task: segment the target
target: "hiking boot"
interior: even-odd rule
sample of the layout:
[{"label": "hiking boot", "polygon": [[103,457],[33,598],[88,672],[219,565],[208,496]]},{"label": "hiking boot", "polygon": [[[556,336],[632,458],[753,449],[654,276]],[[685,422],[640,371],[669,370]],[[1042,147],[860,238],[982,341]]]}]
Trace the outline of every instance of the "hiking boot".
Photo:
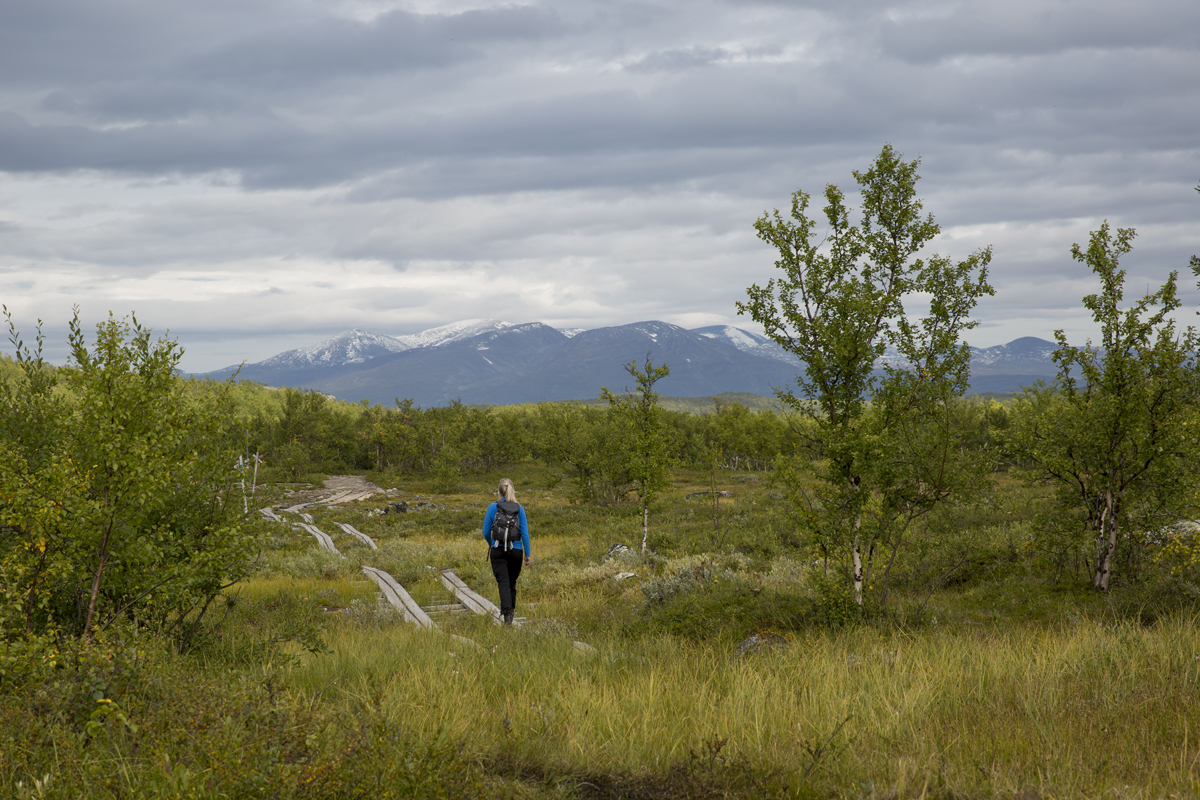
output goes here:
[{"label": "hiking boot", "polygon": [[502,614],[503,624],[510,627],[513,623],[515,611],[509,611]]}]

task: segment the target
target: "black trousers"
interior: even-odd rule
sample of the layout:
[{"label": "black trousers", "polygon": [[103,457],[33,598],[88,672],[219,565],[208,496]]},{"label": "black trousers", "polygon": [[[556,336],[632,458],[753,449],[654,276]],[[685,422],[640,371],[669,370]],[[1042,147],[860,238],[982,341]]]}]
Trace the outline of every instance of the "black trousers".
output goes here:
[{"label": "black trousers", "polygon": [[490,563],[499,588],[500,606],[502,614],[507,614],[515,611],[516,601],[516,584],[523,565],[524,553],[521,549],[513,548],[506,550],[502,547],[493,547],[490,551]]}]

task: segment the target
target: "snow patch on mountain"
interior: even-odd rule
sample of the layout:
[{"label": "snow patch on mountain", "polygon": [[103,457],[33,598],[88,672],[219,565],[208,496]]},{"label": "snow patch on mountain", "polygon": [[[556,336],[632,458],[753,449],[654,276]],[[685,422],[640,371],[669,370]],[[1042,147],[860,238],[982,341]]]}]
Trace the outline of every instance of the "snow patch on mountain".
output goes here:
[{"label": "snow patch on mountain", "polygon": [[511,323],[496,320],[475,319],[461,321],[437,327],[415,334],[396,337],[353,329],[314,345],[284,352],[260,362],[258,366],[291,369],[316,368],[360,364],[379,357],[423,347],[436,347],[456,341],[512,327]]},{"label": "snow patch on mountain", "polygon": [[394,337],[356,330],[345,331],[334,337],[314,345],[280,353],[260,363],[264,366],[290,368],[335,366],[345,364],[363,363],[376,357],[409,349],[410,345]]},{"label": "snow patch on mountain", "polygon": [[1022,337],[1006,344],[985,348],[972,348],[972,363],[983,366],[993,366],[1016,362],[1036,362],[1053,363],[1052,356],[1057,347],[1055,343],[1034,337]]},{"label": "snow patch on mountain", "polygon": [[[1056,344],[1034,337],[1023,337],[1007,344],[984,348],[971,347],[971,363],[973,372],[980,374],[1020,373],[1053,375],[1054,371],[1052,357]],[[799,361],[772,340],[764,336],[728,325],[715,325],[693,329],[695,333],[729,344],[745,352],[776,359],[794,365],[799,365]],[[893,347],[888,346],[875,366],[881,367],[886,365],[901,368],[908,367],[908,360]]]},{"label": "snow patch on mountain", "polygon": [[744,350],[751,349],[765,345],[775,344],[766,337],[754,334],[736,327],[725,325],[719,325],[693,329],[693,331],[707,338],[718,339]]},{"label": "snow patch on mountain", "polygon": [[795,365],[799,364],[798,359],[767,337],[732,326],[724,325],[716,325],[693,329],[692,331],[708,338],[723,342],[735,347],[741,351]]},{"label": "snow patch on mountain", "polygon": [[411,348],[424,347],[435,347],[487,333],[513,327],[512,323],[488,319],[470,319],[456,322],[426,330],[416,334],[394,337]]},{"label": "snow patch on mountain", "polygon": [[668,333],[681,329],[676,326],[657,321],[646,321],[630,325],[629,327],[640,332],[652,340],[656,342],[660,334]]}]

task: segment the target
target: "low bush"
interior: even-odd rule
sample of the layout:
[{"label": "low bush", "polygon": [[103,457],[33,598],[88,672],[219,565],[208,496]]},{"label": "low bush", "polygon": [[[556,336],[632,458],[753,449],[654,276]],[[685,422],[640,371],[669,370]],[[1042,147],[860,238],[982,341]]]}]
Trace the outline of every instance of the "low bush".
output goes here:
[{"label": "low bush", "polygon": [[704,583],[694,581],[674,583],[678,588],[670,596],[656,595],[661,598],[649,604],[630,627],[628,633],[634,637],[658,634],[665,634],[696,642],[735,643],[755,633],[798,631],[813,624],[817,607],[812,599],[801,595],[757,588],[736,577],[718,577]]}]

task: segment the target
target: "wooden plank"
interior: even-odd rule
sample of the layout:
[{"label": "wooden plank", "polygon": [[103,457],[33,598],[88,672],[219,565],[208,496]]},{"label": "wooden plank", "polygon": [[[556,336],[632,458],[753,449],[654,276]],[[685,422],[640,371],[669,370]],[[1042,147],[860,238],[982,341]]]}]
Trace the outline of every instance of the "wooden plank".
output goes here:
[{"label": "wooden plank", "polygon": [[[394,578],[384,571],[376,568],[364,566],[362,571],[378,584],[388,601],[400,609],[406,620],[428,630],[440,631],[440,627],[430,619],[402,586]],[[460,643],[482,651],[483,647],[471,639],[455,634],[448,634],[451,638]]]},{"label": "wooden plank", "polygon": [[494,624],[501,625],[503,621],[500,610],[488,600],[471,590],[452,569],[442,569],[440,573],[441,580],[444,586],[456,596],[463,605],[474,613],[490,617]]},{"label": "wooden plank", "polygon": [[293,527],[306,531],[313,535],[325,548],[336,554],[340,554],[332,540],[328,535],[321,531],[313,525],[305,523],[293,523]]},{"label": "wooden plank", "polygon": [[446,604],[422,606],[423,610],[430,613],[439,612],[456,611],[461,610],[466,611],[467,609],[460,603],[454,603],[452,604]]},{"label": "wooden plank", "polygon": [[300,503],[280,510],[286,512],[297,513],[304,508],[308,507],[309,503]]},{"label": "wooden plank", "polygon": [[[462,606],[480,615],[489,615],[495,624],[502,625],[503,621],[500,611],[496,606],[470,589],[452,569],[442,569],[440,575],[443,585],[457,596]],[[582,642],[574,641],[572,646],[579,652],[585,654],[593,654],[598,651],[592,646]],[[519,627],[527,621],[525,617],[514,618],[514,624]]]},{"label": "wooden plank", "polygon": [[373,567],[363,566],[362,571],[379,585],[385,596],[393,605],[400,609],[406,620],[426,629],[436,630],[437,626],[401,585],[389,574],[382,570]]},{"label": "wooden plank", "polygon": [[271,507],[259,508],[259,513],[266,519],[273,522],[281,522],[284,520],[276,514]]},{"label": "wooden plank", "polygon": [[375,491],[347,490],[317,501],[316,502],[323,505],[335,505],[348,502],[357,502],[368,498],[374,495]]},{"label": "wooden plank", "polygon": [[343,523],[337,522],[336,524],[345,532],[355,537],[373,549],[378,550],[377,544],[368,536],[347,523]]},{"label": "wooden plank", "polygon": [[314,520],[313,516],[310,514],[302,512],[297,512],[305,524],[313,524]]}]

